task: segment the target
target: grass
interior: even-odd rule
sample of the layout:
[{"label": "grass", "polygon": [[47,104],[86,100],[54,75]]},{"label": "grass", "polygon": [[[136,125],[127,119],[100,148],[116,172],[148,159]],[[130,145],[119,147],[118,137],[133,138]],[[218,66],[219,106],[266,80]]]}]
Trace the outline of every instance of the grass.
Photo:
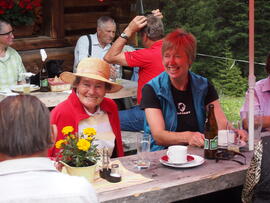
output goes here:
[{"label": "grass", "polygon": [[221,96],[220,98],[220,102],[223,110],[228,120],[229,121],[234,122],[232,121],[236,121],[240,119],[240,110],[244,102],[245,97],[235,97]]}]

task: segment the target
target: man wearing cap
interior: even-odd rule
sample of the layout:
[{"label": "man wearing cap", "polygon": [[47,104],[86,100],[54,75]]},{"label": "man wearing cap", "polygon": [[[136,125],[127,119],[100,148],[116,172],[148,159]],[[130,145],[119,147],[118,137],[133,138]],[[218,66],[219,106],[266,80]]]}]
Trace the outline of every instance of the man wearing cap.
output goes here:
[{"label": "man wearing cap", "polygon": [[[78,64],[78,68],[76,73],[64,72],[59,77],[64,81],[73,85],[73,89],[71,94],[68,99],[56,106],[51,113],[51,123],[56,125],[58,130],[58,135],[56,141],[61,140],[64,136],[61,131],[66,126],[71,126],[79,133],[83,132],[83,129],[91,127],[96,129],[96,133],[94,143],[98,145],[97,148],[101,149],[105,147],[108,148],[109,155],[114,157],[119,156],[117,157],[123,156],[123,151],[122,140],[120,130],[120,125],[117,106],[113,100],[104,97],[106,93],[111,93],[119,91],[122,87],[122,86],[109,80],[110,74],[110,65],[101,59],[91,57],[84,59]],[[49,150],[48,156],[53,157],[57,156],[58,150],[55,146]]]},{"label": "man wearing cap", "polygon": [[[108,63],[119,64],[123,66],[135,67],[139,67],[139,74],[137,96],[137,100],[138,104],[140,104],[142,92],[142,87],[149,81],[164,71],[164,67],[162,63],[161,49],[162,45],[162,39],[164,35],[164,28],[163,24],[161,20],[162,16],[161,12],[157,9],[152,11],[152,14],[148,14],[147,16],[137,16],[132,20],[124,31],[120,36],[114,43],[104,57],[104,60],[108,62]],[[131,109],[119,111],[121,130],[132,131],[139,131],[143,130],[145,116],[144,111],[140,109],[138,105],[137,105]],[[140,31],[143,45],[146,48],[130,52],[121,52],[123,47],[126,43],[129,38],[135,33]]]}]

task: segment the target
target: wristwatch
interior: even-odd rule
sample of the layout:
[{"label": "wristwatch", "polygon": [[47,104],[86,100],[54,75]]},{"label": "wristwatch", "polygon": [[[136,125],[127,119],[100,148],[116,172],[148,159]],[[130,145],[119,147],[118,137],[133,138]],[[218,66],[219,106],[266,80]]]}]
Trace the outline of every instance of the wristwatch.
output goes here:
[{"label": "wristwatch", "polygon": [[129,37],[125,34],[127,33],[122,32],[120,36],[120,37],[126,39],[127,41]]}]

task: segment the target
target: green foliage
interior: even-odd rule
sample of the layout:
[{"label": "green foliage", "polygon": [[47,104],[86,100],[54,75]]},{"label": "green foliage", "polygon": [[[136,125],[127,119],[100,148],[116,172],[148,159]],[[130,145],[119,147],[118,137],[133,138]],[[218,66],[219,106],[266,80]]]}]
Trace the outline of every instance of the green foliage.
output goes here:
[{"label": "green foliage", "polygon": [[77,167],[82,167],[94,165],[100,158],[100,155],[96,144],[93,143],[94,139],[95,139],[94,135],[96,135],[96,132],[94,128],[88,128],[84,129],[82,134],[80,135],[77,133],[72,134],[73,130],[75,129],[71,126],[67,126],[62,129],[62,133],[66,136],[61,140],[58,140],[55,145],[57,149],[61,149],[58,155],[58,159],[59,159],[70,166]]},{"label": "green foliage", "polygon": [[[217,76],[213,79],[212,80],[213,83],[217,90],[218,90],[219,94],[223,94],[229,96],[234,96],[238,97],[240,96],[244,96],[245,93],[247,88],[247,79],[243,77],[242,77],[240,69],[236,64],[235,66],[235,61],[231,60],[222,60],[218,63],[220,63]],[[228,58],[231,58],[231,53],[227,51],[227,54],[224,55]]]},{"label": "green foliage", "polygon": [[30,11],[22,13],[21,9],[18,5],[14,4],[16,5],[12,8],[14,9],[6,10],[6,11],[4,15],[1,17],[5,20],[9,22],[11,22],[11,24],[15,26],[22,25],[32,25],[34,22],[35,16],[33,11]]},{"label": "green foliage", "polygon": [[230,120],[231,122],[240,120],[240,110],[244,102],[244,97],[231,97],[223,96],[220,98],[220,102],[223,110],[229,122]]},{"label": "green foliage", "polygon": [[[248,61],[248,11],[248,1],[222,0],[159,0],[164,17],[164,22],[166,33],[167,33],[178,27],[183,28],[190,32],[196,36],[198,45],[197,51],[204,54],[225,57],[229,49],[231,53],[229,58],[233,58]],[[212,81],[220,81],[220,74],[224,75],[228,74],[227,77],[237,76],[237,82],[231,85],[238,88],[234,95],[241,95],[247,86],[243,87],[243,78],[247,78],[248,74],[248,63],[237,62],[231,70],[225,69],[229,67],[224,65],[222,59],[218,59],[206,57],[198,56],[196,61],[192,66],[192,71],[208,78]],[[270,49],[268,44],[270,29],[270,1],[266,0],[257,0],[255,3],[255,62],[265,62],[266,57]],[[265,78],[266,74],[262,65],[255,65],[255,74],[258,79]],[[230,93],[232,88],[229,84],[226,88],[230,88],[226,91]],[[225,84],[220,83],[221,87]],[[223,73],[219,72],[224,69]],[[229,64],[233,64],[230,60]],[[236,86],[242,86],[239,88]]]}]

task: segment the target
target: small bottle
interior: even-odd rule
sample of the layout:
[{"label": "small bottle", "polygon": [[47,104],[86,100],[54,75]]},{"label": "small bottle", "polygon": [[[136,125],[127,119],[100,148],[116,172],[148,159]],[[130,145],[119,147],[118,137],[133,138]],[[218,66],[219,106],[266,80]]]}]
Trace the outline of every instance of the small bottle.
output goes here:
[{"label": "small bottle", "polygon": [[215,159],[218,146],[218,127],[214,112],[214,106],[213,104],[209,104],[209,106],[207,118],[205,125],[205,132],[204,153],[204,157],[207,159]]},{"label": "small bottle", "polygon": [[48,76],[48,72],[46,66],[46,65],[43,61],[43,66],[40,72],[40,91],[43,92],[47,92],[49,91]]}]

